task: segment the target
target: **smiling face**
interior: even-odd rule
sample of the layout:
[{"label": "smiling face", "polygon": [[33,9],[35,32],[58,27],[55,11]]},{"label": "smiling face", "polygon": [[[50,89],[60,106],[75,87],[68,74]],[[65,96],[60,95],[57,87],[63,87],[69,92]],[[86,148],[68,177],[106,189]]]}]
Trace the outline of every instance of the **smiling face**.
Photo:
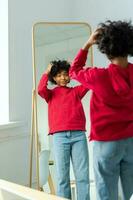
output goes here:
[{"label": "smiling face", "polygon": [[57,74],[57,75],[53,77],[54,80],[58,86],[65,86],[70,82],[70,78],[68,72],[66,71],[62,71],[58,73]]}]

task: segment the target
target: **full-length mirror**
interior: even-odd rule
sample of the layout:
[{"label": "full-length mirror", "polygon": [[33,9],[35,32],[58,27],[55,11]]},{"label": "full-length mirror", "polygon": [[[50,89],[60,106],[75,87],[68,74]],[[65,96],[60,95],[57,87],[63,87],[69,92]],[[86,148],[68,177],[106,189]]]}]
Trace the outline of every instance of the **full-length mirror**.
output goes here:
[{"label": "full-length mirror", "polygon": [[[90,26],[86,23],[51,23],[42,22],[36,23],[33,27],[33,94],[32,98],[33,102],[32,117],[32,132],[35,132],[36,136],[35,135],[35,140],[37,140],[36,145],[36,158],[40,150],[41,151],[45,149],[52,151],[52,144],[51,137],[48,136],[48,122],[47,103],[37,95],[37,86],[40,79],[42,75],[46,70],[47,66],[51,60],[58,59],[63,59],[67,60],[71,62],[79,49],[81,48],[84,43],[88,38],[91,32]],[[92,66],[93,62],[92,58],[92,48],[89,54],[88,59],[86,64]],[[69,84],[72,86],[79,84],[77,82],[72,80]],[[37,163],[37,169],[39,169],[39,163]],[[50,87],[54,87],[51,84]],[[31,143],[33,142],[31,139]]]}]

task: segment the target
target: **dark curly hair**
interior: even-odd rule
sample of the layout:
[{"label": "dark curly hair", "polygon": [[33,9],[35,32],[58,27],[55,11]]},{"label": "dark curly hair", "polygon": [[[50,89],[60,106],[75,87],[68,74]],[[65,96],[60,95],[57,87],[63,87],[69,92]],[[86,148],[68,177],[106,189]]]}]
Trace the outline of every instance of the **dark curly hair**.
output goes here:
[{"label": "dark curly hair", "polygon": [[54,77],[59,73],[63,71],[69,72],[70,67],[70,63],[68,61],[64,60],[53,60],[55,61],[51,61],[50,64],[52,65],[49,75],[48,73],[48,77],[49,81],[53,83],[53,84],[57,84],[56,83],[53,78]]},{"label": "dark curly hair", "polygon": [[99,26],[99,33],[97,37],[97,41],[96,43],[98,46],[98,50],[99,48],[100,52],[106,54],[109,59],[115,58],[116,57],[120,57],[133,56],[133,26],[131,23],[131,21],[128,22],[124,21],[111,21],[109,20],[104,23],[100,23]]}]

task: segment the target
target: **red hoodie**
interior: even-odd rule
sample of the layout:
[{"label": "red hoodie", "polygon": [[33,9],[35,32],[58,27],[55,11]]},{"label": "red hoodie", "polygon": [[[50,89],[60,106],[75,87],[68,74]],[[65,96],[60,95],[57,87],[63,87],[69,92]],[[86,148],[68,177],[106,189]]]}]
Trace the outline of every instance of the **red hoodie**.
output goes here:
[{"label": "red hoodie", "polygon": [[127,68],[122,68],[119,66],[112,64],[109,65],[108,68],[95,68],[97,67],[89,68],[84,69],[83,67],[85,64],[87,57],[88,51],[81,49],[78,53],[73,62],[71,66],[70,72],[70,76],[74,79],[78,80],[81,83],[86,87],[92,90],[92,95],[90,105],[90,113],[91,125],[90,140],[105,141],[109,141],[118,140],[130,137],[133,137],[133,64],[129,63]]},{"label": "red hoodie", "polygon": [[45,99],[48,104],[48,113],[49,129],[49,133],[51,134],[62,131],[79,130],[85,131],[86,130],[85,125],[86,125],[86,121],[84,112],[81,100],[87,92],[89,90],[82,85],[71,88],[69,87],[62,87],[64,86],[58,87],[53,88],[55,89],[48,89],[47,86],[48,78],[47,74],[43,74],[38,86],[38,93],[41,97]]}]

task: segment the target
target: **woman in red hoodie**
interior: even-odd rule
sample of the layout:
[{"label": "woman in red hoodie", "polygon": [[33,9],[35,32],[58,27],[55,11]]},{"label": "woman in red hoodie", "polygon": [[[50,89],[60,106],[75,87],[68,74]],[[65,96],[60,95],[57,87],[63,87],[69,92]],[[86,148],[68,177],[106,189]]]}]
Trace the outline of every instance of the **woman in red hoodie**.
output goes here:
[{"label": "woman in red hoodie", "polygon": [[[88,88],[92,90],[92,95],[90,105],[91,131],[90,136],[90,140],[93,140],[93,151],[94,169],[97,193],[97,200],[118,200],[118,180],[120,176],[123,192],[124,200],[129,200],[131,195],[133,192],[133,64],[128,62],[128,56],[133,56],[133,26],[131,22],[119,21],[107,21],[104,23],[100,24],[98,29],[93,33],[83,47],[78,53],[71,66],[70,72],[70,76],[78,81]],[[84,68],[85,63],[87,58],[88,50],[93,44],[97,44],[100,51],[105,54],[111,63],[109,64],[107,68],[102,68],[92,67]]]}]

